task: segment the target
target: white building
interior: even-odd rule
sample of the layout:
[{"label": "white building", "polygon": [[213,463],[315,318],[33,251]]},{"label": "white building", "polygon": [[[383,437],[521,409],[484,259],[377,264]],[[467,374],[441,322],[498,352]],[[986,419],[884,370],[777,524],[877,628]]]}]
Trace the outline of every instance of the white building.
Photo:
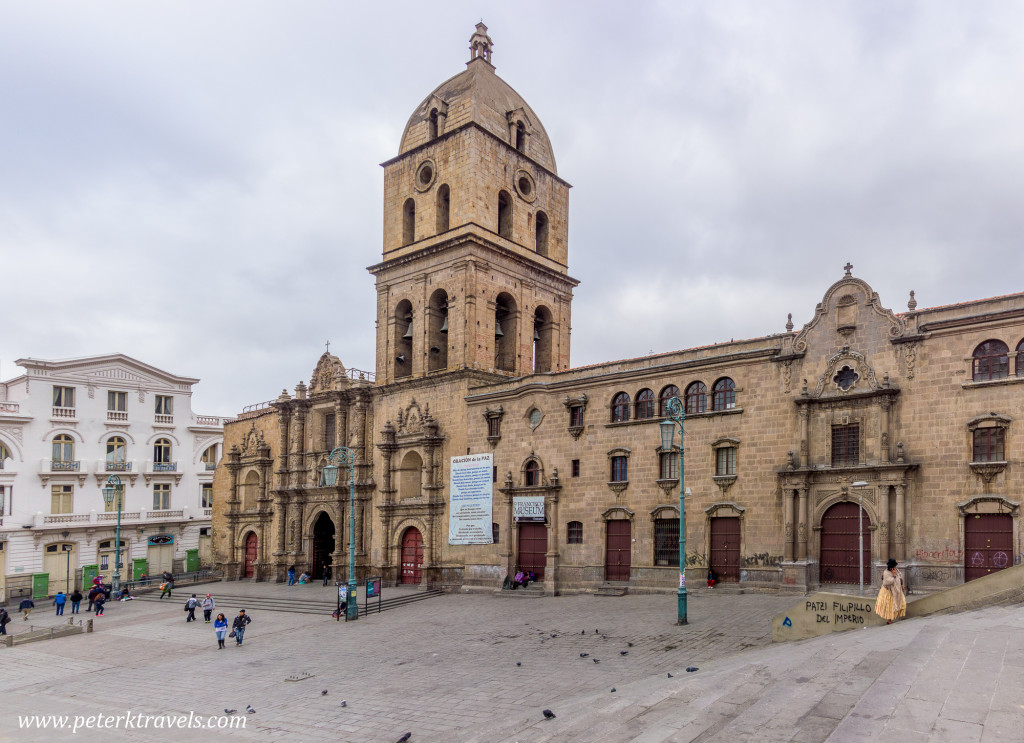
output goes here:
[{"label": "white building", "polygon": [[107,506],[102,492],[112,474],[121,480],[123,491],[121,515],[122,581],[171,569],[182,571],[209,564],[213,473],[222,453],[223,418],[195,415],[191,409],[192,386],[200,380],[173,375],[119,353],[56,361],[22,359],[15,361],[26,373],[0,384],[0,601],[25,594],[46,595],[90,582],[96,571],[110,579],[114,566],[117,500]]}]

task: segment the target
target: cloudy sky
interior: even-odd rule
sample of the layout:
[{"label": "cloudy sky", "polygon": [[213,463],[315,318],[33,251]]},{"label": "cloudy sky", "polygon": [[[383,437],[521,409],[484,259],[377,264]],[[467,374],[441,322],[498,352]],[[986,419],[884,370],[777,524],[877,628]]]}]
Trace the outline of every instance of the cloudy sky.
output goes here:
[{"label": "cloudy sky", "polygon": [[373,370],[375,295],[366,267],[381,259],[382,162],[394,156],[407,118],[429,91],[464,68],[472,26],[482,18],[490,28],[497,72],[531,104],[551,137],[561,176],[573,184],[570,209],[570,273],[581,281],[574,302],[572,362],[574,366],[783,331],[788,311],[799,329],[848,259],[891,309],[902,311],[913,288],[921,308],[1021,291],[1024,176],[1024,4],[1015,1],[687,2],[419,2],[259,1],[1,1],[0,9],[0,379],[17,375],[16,357],[63,358],[119,351],[174,373],[199,377],[193,407],[201,413],[229,415],[307,379],[327,340],[346,366]]}]

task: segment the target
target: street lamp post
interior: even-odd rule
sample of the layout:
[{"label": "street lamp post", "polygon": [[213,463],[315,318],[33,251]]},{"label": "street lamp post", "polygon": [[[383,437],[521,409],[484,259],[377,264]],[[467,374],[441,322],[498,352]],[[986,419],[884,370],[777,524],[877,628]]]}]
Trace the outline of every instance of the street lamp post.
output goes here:
[{"label": "street lamp post", "polygon": [[865,481],[854,481],[850,486],[858,491],[858,525],[859,547],[858,557],[859,573],[859,593],[863,597],[864,587],[863,541],[863,491],[869,484]]},{"label": "street lamp post", "polygon": [[659,424],[661,433],[662,450],[670,452],[673,448],[675,427],[678,424],[680,434],[679,459],[679,583],[677,591],[677,623],[681,625],[687,624],[687,593],[685,581],[685,562],[686,558],[685,547],[686,538],[685,513],[684,449],[683,444],[685,409],[680,396],[674,396],[667,401],[665,408],[666,420]]},{"label": "street lamp post", "polygon": [[[71,580],[70,565],[70,557],[72,549],[71,545],[64,543],[62,546],[62,551],[64,551],[66,555],[66,594],[70,594],[70,584]],[[63,531],[62,536],[64,540],[67,540],[70,535],[70,531]]]},{"label": "street lamp post", "polygon": [[120,591],[121,542],[120,538],[121,516],[123,501],[123,485],[117,475],[110,475],[107,479],[106,487],[102,490],[105,503],[111,505],[116,497],[117,509],[117,518],[115,536],[115,564],[111,584],[111,591],[115,593]]},{"label": "street lamp post", "polygon": [[323,468],[323,485],[332,487],[336,485],[338,480],[338,469],[343,466],[348,468],[349,472],[350,528],[349,551],[349,569],[348,592],[346,615],[348,620],[358,619],[358,603],[356,598],[357,584],[355,574],[355,513],[354,482],[355,453],[347,447],[336,447],[329,455],[330,464]]}]

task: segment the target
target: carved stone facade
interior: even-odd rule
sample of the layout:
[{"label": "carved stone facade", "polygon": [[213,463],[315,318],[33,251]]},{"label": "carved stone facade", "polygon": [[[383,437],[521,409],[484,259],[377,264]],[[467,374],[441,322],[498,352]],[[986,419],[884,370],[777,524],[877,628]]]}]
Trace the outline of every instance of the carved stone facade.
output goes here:
[{"label": "carved stone facade", "polygon": [[[974,518],[1010,519],[1010,563],[1020,560],[1019,494],[1024,488],[1020,451],[1024,372],[1024,293],[923,310],[912,293],[906,313],[890,311],[849,263],[799,330],[790,316],[779,334],[579,368],[569,367],[570,306],[576,281],[568,275],[568,184],[557,175],[552,148],[535,112],[495,74],[486,29],[476,31],[468,69],[431,93],[409,119],[397,157],[385,163],[383,257],[369,269],[377,285],[376,374],[357,379],[327,353],[318,361],[310,383],[225,428],[228,465],[217,477],[225,512],[214,514],[218,545],[233,574],[244,575],[247,533],[256,534],[255,576],[281,580],[288,565],[316,569],[313,548],[328,516],[338,537],[331,559],[336,570],[347,570],[347,487],[318,484],[331,447],[344,443],[357,451],[357,573],[451,588],[495,589],[523,557],[522,525],[513,522],[512,499],[530,494],[544,497],[546,525],[530,528],[534,564],[543,565],[545,592],[592,590],[608,578],[613,538],[625,536],[628,583],[633,590],[676,590],[678,579],[679,480],[678,445],[663,451],[658,424],[668,395],[685,398],[686,575],[691,585],[719,560],[736,560],[738,581],[751,586],[803,590],[839,580],[828,560],[857,561],[856,549],[831,544],[843,519],[863,520],[870,583],[890,556],[903,563],[912,586],[918,589],[961,583]],[[449,461],[457,455],[494,454],[493,545],[448,545]],[[325,441],[328,412],[334,414],[335,440]],[[1009,349],[986,357],[979,348]]]}]

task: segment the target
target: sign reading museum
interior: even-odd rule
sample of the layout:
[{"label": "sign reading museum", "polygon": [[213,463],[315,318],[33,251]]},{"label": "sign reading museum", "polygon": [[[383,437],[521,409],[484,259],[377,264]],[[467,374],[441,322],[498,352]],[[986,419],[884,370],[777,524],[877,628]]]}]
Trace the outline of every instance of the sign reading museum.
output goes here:
[{"label": "sign reading museum", "polygon": [[450,461],[450,497],[449,544],[493,544],[492,534],[493,464],[493,453],[452,457]]}]

